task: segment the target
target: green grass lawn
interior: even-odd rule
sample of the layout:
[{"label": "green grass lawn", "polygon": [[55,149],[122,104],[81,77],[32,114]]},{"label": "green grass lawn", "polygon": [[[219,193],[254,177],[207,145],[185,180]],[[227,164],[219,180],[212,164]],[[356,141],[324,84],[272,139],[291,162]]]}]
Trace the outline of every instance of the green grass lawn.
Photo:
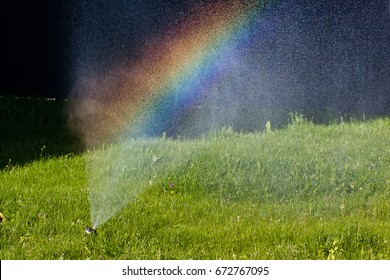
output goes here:
[{"label": "green grass lawn", "polygon": [[[175,140],[163,138],[152,140],[134,140],[122,145],[113,144],[99,150],[80,153],[54,153],[49,156],[38,156],[34,159],[2,168],[0,174],[0,211],[6,218],[0,224],[0,259],[390,259],[390,119],[383,118],[362,122],[350,122],[327,125],[316,125],[296,118],[287,128],[259,133],[239,133],[226,129],[197,140]],[[121,209],[97,229],[98,235],[84,236],[84,228],[91,225],[91,211],[113,211],[112,206],[97,203],[100,189],[96,189],[89,176],[92,166],[106,163],[109,169],[119,150],[130,155],[118,163],[133,171],[131,176],[124,168],[120,184],[121,191],[114,195],[114,201],[123,194],[122,204],[115,211]],[[127,193],[127,187],[136,190]]]}]

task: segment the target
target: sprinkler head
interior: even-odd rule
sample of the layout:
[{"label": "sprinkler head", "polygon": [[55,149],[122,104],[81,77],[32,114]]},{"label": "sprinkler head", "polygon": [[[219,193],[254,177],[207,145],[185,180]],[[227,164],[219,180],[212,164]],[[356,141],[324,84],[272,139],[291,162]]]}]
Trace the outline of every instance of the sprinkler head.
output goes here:
[{"label": "sprinkler head", "polygon": [[0,223],[4,222],[5,221],[5,217],[0,211]]},{"label": "sprinkler head", "polygon": [[94,235],[98,233],[96,231],[95,229],[90,227],[86,227],[84,231],[84,234],[88,236]]}]

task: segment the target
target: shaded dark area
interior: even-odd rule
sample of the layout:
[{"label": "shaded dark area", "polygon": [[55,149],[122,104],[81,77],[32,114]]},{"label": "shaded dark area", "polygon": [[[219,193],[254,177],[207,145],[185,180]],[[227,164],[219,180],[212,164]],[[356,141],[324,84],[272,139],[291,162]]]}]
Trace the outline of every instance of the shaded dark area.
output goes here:
[{"label": "shaded dark area", "polygon": [[[186,20],[190,11],[207,0],[154,1],[150,0],[114,1],[59,0],[55,1],[44,0],[38,1],[19,0],[2,3],[0,11],[0,38],[2,42],[0,54],[0,95],[8,94],[22,96],[67,97],[80,71],[100,71],[108,70],[111,63],[118,60],[128,60],[131,64],[132,58],[143,53],[138,47],[158,34],[171,32],[173,27]],[[269,10],[264,16],[269,18],[257,27],[261,38],[254,42],[251,52],[257,52],[257,58],[263,64],[254,66],[256,71],[266,63],[266,69],[273,78],[278,75],[287,87],[294,79],[302,82],[299,88],[294,84],[291,93],[292,104],[300,102],[304,106],[316,109],[330,104],[328,96],[334,97],[340,109],[347,109],[354,106],[354,100],[361,96],[366,95],[379,98],[382,104],[389,104],[390,58],[390,3],[386,0],[373,1],[365,0],[321,1],[293,0],[293,1],[271,1]],[[279,84],[279,89],[275,85],[273,91],[284,91],[283,86]],[[291,99],[282,101],[288,103]],[[293,94],[298,94],[297,99]]]},{"label": "shaded dark area", "polygon": [[51,156],[57,156],[72,153],[76,153],[81,150],[78,139],[68,130],[66,113],[67,103],[64,99],[69,91],[70,71],[68,67],[70,59],[68,51],[69,47],[68,6],[65,1],[51,1],[47,0],[37,1],[17,0],[4,2],[0,6],[0,148],[0,169],[25,164],[34,160]]},{"label": "shaded dark area", "polygon": [[1,133],[0,150],[0,170],[7,167],[10,168],[16,165],[21,165],[38,159],[69,154],[76,154],[82,150],[80,142],[72,133],[67,125],[67,118],[65,112],[69,102],[62,100],[50,100],[41,98],[13,97],[0,97],[0,129]]},{"label": "shaded dark area", "polygon": [[0,6],[0,95],[55,97],[65,97],[69,89],[70,73],[68,68],[70,59],[68,51],[69,46],[68,7],[65,1],[51,1],[47,0],[37,1],[18,0],[3,2]]},{"label": "shaded dark area", "polygon": [[[225,95],[210,95],[208,106],[200,106],[200,111],[195,107],[186,114],[209,115],[232,125],[238,130],[263,129],[266,122],[272,118],[272,126],[286,123],[289,111],[303,113],[310,119],[313,115],[318,122],[327,122],[329,117],[336,118],[354,115],[360,118],[390,115],[390,4],[388,0],[371,1],[367,0],[319,1],[293,0],[289,1],[270,1],[272,7],[259,20],[250,51],[246,55],[246,60],[231,75],[233,82],[217,89]],[[174,26],[186,21],[189,11],[206,0],[189,0],[167,1],[141,0],[126,1],[46,0],[39,1],[17,0],[0,4],[0,95],[11,96],[30,96],[62,99],[54,101],[39,99],[20,99],[9,97],[0,99],[0,138],[1,152],[0,167],[7,165],[10,158],[13,163],[22,163],[41,156],[41,147],[46,146],[44,153],[54,155],[78,150],[77,141],[68,133],[66,121],[66,98],[80,73],[99,71],[110,71],[110,66],[118,60],[131,61],[142,55],[142,43],[158,34],[172,31]],[[189,126],[184,115],[182,123],[172,123],[161,131],[170,130],[174,133]],[[230,102],[231,107],[218,105],[226,101]],[[211,120],[210,129],[214,125]],[[204,130],[203,126],[197,130]]]}]

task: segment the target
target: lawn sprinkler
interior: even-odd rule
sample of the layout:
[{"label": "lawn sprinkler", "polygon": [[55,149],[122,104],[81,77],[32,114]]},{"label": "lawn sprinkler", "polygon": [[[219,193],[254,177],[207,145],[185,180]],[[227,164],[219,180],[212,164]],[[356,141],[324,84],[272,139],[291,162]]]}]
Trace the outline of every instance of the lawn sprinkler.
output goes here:
[{"label": "lawn sprinkler", "polygon": [[0,211],[0,223],[4,222],[5,221],[5,217]]},{"label": "lawn sprinkler", "polygon": [[88,236],[96,235],[97,233],[96,229],[90,227],[86,227],[84,231],[84,234]]}]

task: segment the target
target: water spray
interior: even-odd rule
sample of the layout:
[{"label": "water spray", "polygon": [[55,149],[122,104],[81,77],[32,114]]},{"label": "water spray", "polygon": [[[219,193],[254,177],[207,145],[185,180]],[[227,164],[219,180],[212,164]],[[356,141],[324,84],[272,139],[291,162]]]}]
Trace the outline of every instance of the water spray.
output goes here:
[{"label": "water spray", "polygon": [[[91,228],[85,228],[85,235],[95,234],[97,228],[122,209],[147,186],[150,178],[166,179],[167,174],[173,174],[179,163],[189,160],[190,152],[182,159],[178,159],[174,148],[161,147],[157,144],[145,152],[138,147],[133,148],[134,139],[156,138],[165,132],[172,136],[201,137],[210,131],[230,127],[238,131],[259,131],[266,124],[266,132],[272,132],[270,121],[275,126],[284,125],[285,114],[291,107],[299,111],[306,108],[320,115],[333,109],[346,108],[353,110],[353,102],[357,102],[359,111],[366,104],[366,89],[371,89],[371,81],[377,83],[376,77],[388,69],[387,64],[375,64],[379,70],[369,70],[366,76],[375,78],[359,79],[372,64],[373,48],[366,41],[375,45],[382,52],[388,50],[387,33],[376,40],[363,40],[361,51],[346,47],[354,37],[333,23],[323,31],[322,21],[317,21],[317,13],[334,11],[335,20],[341,19],[334,9],[337,5],[313,5],[313,12],[307,13],[307,8],[298,6],[296,1],[258,1],[229,0],[225,1],[188,1],[175,12],[179,17],[172,21],[162,6],[157,5],[153,11],[147,11],[141,1],[115,1],[123,3],[95,5],[81,1],[70,10],[83,16],[72,22],[74,38],[75,78],[70,96],[74,101],[70,109],[70,122],[88,149],[97,151],[89,154],[87,163],[90,194]],[[319,33],[326,41],[336,31],[344,36],[331,46],[319,46],[316,39]],[[324,75],[319,72],[317,62],[323,59],[331,60]],[[152,154],[152,150],[166,151],[162,161]],[[347,15],[345,23],[352,27],[356,19]],[[130,22],[139,22],[140,28],[124,28]],[[343,59],[350,56],[357,59],[368,57],[360,63]],[[304,32],[314,22],[313,37]],[[110,141],[116,143],[111,147],[107,146],[100,150],[95,149]],[[165,23],[163,27],[154,28],[156,18]],[[356,100],[347,91],[359,89]],[[387,82],[376,89],[387,93]],[[382,107],[382,103],[370,103],[367,108]],[[387,96],[381,95],[377,100],[387,100]],[[91,23],[103,23],[91,29]],[[345,52],[349,55],[339,57],[340,51]],[[372,33],[361,32],[362,38]]]}]

